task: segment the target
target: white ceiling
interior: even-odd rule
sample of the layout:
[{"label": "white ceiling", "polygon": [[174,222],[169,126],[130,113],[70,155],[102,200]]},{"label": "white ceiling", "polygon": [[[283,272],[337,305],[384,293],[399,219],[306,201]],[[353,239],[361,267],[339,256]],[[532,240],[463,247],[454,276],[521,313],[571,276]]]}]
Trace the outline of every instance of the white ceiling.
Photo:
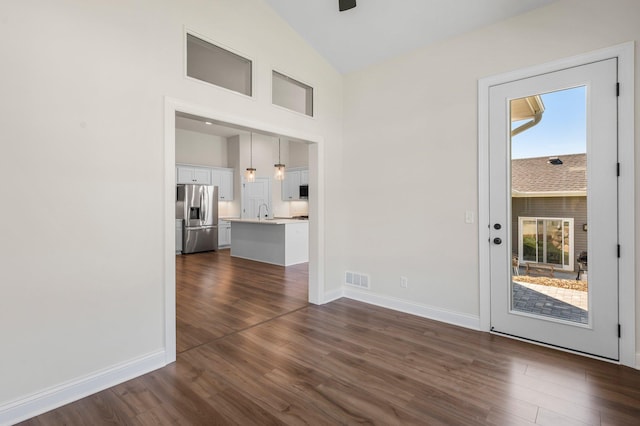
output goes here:
[{"label": "white ceiling", "polygon": [[432,43],[483,27],[548,4],[557,0],[357,0],[356,8],[343,12],[338,12],[338,0],[265,0],[283,19],[341,73],[347,73]]}]

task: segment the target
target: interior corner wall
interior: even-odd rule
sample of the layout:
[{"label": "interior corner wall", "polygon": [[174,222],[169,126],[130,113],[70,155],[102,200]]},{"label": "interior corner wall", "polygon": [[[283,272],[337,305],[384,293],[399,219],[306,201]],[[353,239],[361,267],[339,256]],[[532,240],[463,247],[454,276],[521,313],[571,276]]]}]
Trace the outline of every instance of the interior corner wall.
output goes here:
[{"label": "interior corner wall", "polygon": [[[205,109],[305,134],[322,135],[324,152],[340,165],[342,134],[342,76],[313,50],[261,0],[216,1],[182,0],[127,2],[29,1],[5,0],[0,21],[0,52],[3,58],[0,112],[3,152],[0,156],[0,195],[14,207],[0,209],[0,287],[0,333],[4,349],[0,355],[0,424],[21,404],[37,404],[38,398],[78,385],[84,390],[96,389],[95,378],[116,370],[140,375],[133,362],[164,351],[165,263],[166,204],[165,191],[165,98],[178,99]],[[250,98],[184,77],[185,27],[254,59],[254,96]],[[318,99],[314,120],[273,106],[270,97],[271,66],[316,84],[323,97]],[[340,191],[331,179],[323,184],[323,191]],[[319,271],[330,280],[336,275],[329,266]],[[326,197],[323,209],[331,210],[335,197]]]},{"label": "interior corner wall", "polygon": [[[479,30],[423,48],[345,76],[344,122],[343,179],[350,196],[342,198],[345,223],[349,223],[342,238],[345,269],[370,275],[371,291],[360,291],[344,287],[350,296],[388,306],[398,306],[425,312],[439,318],[457,318],[471,326],[479,318],[478,223],[465,224],[465,212],[478,213],[478,97],[478,79],[608,47],[640,38],[637,18],[640,14],[640,1],[616,0],[604,3],[597,0],[561,0],[547,6]],[[400,276],[408,278],[408,288],[400,287]],[[640,150],[636,150],[635,165],[638,170]],[[636,70],[640,56],[636,45]],[[636,192],[640,188],[636,173]],[[640,198],[636,193],[636,210]],[[640,126],[636,126],[636,141]],[[636,218],[636,233],[640,231]]]}]

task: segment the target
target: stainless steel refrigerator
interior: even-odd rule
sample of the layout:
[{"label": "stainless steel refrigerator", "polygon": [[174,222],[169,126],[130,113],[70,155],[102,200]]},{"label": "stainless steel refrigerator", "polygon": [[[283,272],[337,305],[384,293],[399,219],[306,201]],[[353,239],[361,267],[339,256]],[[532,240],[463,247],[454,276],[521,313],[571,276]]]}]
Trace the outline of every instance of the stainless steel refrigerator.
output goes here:
[{"label": "stainless steel refrigerator", "polygon": [[182,252],[186,254],[214,250],[218,250],[218,187],[209,185],[192,185],[177,185],[176,210],[176,219],[183,219],[183,243]]}]

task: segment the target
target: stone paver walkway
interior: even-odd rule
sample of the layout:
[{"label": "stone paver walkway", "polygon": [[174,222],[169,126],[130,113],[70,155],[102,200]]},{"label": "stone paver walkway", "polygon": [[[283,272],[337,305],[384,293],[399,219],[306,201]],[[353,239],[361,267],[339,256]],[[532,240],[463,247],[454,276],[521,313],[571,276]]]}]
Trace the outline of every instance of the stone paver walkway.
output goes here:
[{"label": "stone paver walkway", "polygon": [[583,324],[588,324],[588,293],[586,292],[528,283],[523,283],[514,281],[513,286],[513,293],[514,310],[570,321],[577,322]]}]

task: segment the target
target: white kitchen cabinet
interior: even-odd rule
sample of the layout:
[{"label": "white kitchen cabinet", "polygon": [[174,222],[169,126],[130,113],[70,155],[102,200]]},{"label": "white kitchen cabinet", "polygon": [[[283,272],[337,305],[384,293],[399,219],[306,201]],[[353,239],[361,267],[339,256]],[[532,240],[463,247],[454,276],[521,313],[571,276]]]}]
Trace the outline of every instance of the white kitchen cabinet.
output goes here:
[{"label": "white kitchen cabinet", "polygon": [[308,185],[309,183],[309,173],[308,169],[303,169],[305,170],[300,170],[300,185]]},{"label": "white kitchen cabinet", "polygon": [[229,246],[231,243],[231,223],[227,221],[223,220],[218,220],[218,248]]},{"label": "white kitchen cabinet", "polygon": [[309,178],[308,169],[304,168],[296,168],[294,169],[290,169],[285,172],[285,178],[282,182],[282,197],[283,201],[295,201],[300,200],[300,185],[308,185]]},{"label": "white kitchen cabinet", "polygon": [[233,184],[233,169],[227,168],[212,168],[212,184],[218,187],[218,201],[233,201],[234,197]]},{"label": "white kitchen cabinet", "polygon": [[176,165],[176,184],[198,184],[211,185],[211,169],[204,167],[181,165]]},{"label": "white kitchen cabinet", "polygon": [[300,170],[291,170],[285,172],[285,177],[282,183],[282,197],[283,201],[292,201],[299,200],[300,174]]}]

